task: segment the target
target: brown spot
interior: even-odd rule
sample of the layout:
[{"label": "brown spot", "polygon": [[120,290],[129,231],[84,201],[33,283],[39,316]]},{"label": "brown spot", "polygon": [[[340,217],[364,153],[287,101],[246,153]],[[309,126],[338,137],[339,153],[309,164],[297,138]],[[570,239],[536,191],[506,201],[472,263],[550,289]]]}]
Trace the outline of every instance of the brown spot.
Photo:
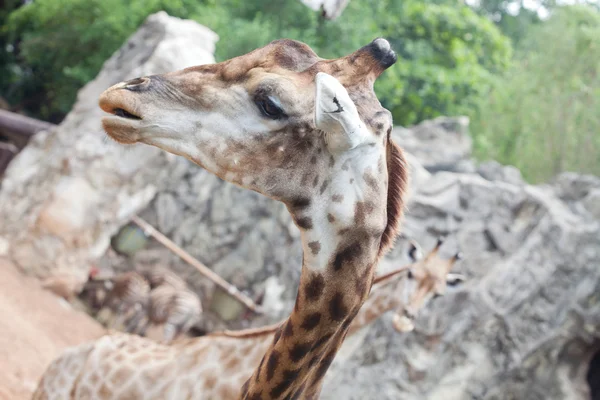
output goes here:
[{"label": "brown spot", "polygon": [[316,383],[321,381],[322,380],[331,364],[334,360],[336,354],[335,351],[332,351],[324,357],[315,373],[315,377],[313,381],[314,382]]},{"label": "brown spot", "polygon": [[346,228],[342,228],[338,230],[338,234],[342,236],[346,234],[351,231],[351,228],[347,227]]},{"label": "brown spot", "polygon": [[335,218],[332,214],[328,213],[327,217],[329,222],[331,223],[335,222]]},{"label": "brown spot", "polygon": [[275,333],[274,338],[273,344],[277,344],[282,334],[283,329],[283,325],[279,327]]},{"label": "brown spot", "polygon": [[290,208],[294,211],[296,212],[304,209],[310,206],[311,202],[310,198],[306,197],[298,197],[300,198],[296,198],[291,201],[290,202]]},{"label": "brown spot", "polygon": [[373,212],[375,208],[373,202],[357,202],[355,208],[355,224],[365,224],[367,216]]},{"label": "brown spot", "polygon": [[[250,377],[243,385],[241,389],[242,395],[242,396],[246,395],[249,387],[250,379]],[[256,379],[257,377],[256,381],[258,382],[259,374],[257,374]]]},{"label": "brown spot", "polygon": [[211,375],[213,374],[209,375],[205,378],[206,385],[207,388],[211,389],[215,386],[217,379],[216,375]]},{"label": "brown spot", "polygon": [[306,316],[303,321],[301,325],[301,328],[308,331],[312,330],[319,325],[319,324],[321,320],[321,313],[319,312],[315,312]]},{"label": "brown spot", "polygon": [[337,292],[332,298],[329,303],[329,310],[330,316],[333,321],[340,321],[345,318],[348,314],[348,310],[344,303],[344,297],[341,292]]},{"label": "brown spot", "polygon": [[108,398],[112,397],[112,393],[113,394],[111,390],[106,384],[107,383],[103,383],[99,390],[98,395],[102,398]]},{"label": "brown spot", "polygon": [[313,155],[310,160],[311,165],[312,164],[316,164],[317,163],[317,159],[316,155]]},{"label": "brown spot", "polygon": [[[264,356],[262,357],[255,377],[255,382],[258,383],[262,374],[262,370],[266,355],[262,355]],[[249,380],[248,380],[245,385],[249,385]]]},{"label": "brown spot", "polygon": [[299,228],[306,230],[312,229],[313,225],[312,220],[310,217],[298,217],[300,218],[296,218],[296,223]]},{"label": "brown spot", "polygon": [[378,190],[379,185],[377,179],[370,174],[366,172],[363,176],[363,180],[364,179],[366,184],[374,190]]},{"label": "brown spot", "polygon": [[283,336],[287,338],[293,336],[293,324],[290,318],[288,320],[283,331]]},{"label": "brown spot", "polygon": [[325,280],[322,275],[317,274],[311,279],[305,287],[304,292],[305,296],[308,301],[314,301],[318,299],[322,295],[325,285]]},{"label": "brown spot", "polygon": [[347,160],[342,164],[342,168],[340,168],[344,171],[348,171],[349,169],[349,162],[351,161]]},{"label": "brown spot", "polygon": [[[244,400],[262,400],[262,394],[260,392],[256,392],[251,395],[247,395],[249,396]],[[229,398],[236,398],[233,396]]]},{"label": "brown spot", "polygon": [[308,343],[298,343],[292,347],[289,351],[289,355],[291,360],[294,362],[298,362],[304,358],[312,348],[312,344]]},{"label": "brown spot", "polygon": [[[114,384],[120,387],[122,387],[131,377],[133,375],[133,371],[132,371],[127,367],[122,367],[114,374],[113,379]],[[143,364],[138,364],[141,365],[145,365]]]},{"label": "brown spot", "polygon": [[340,203],[343,201],[343,195],[335,194],[337,195],[333,195],[331,199],[332,199],[333,202]]},{"label": "brown spot", "polygon": [[306,387],[306,383],[303,383],[296,391],[293,395],[292,394],[291,400],[299,400],[304,393],[305,387]]},{"label": "brown spot", "polygon": [[308,245],[314,255],[318,254],[321,248],[321,246],[319,241],[312,241],[314,242],[309,242]]},{"label": "brown spot", "polygon": [[279,363],[279,361],[280,355],[278,351],[274,350],[273,350],[270,355],[267,362],[267,373],[266,377],[267,381],[271,381],[274,375],[276,369]]},{"label": "brown spot", "polygon": [[229,360],[225,363],[225,368],[230,370],[235,368],[239,363],[240,361],[234,353]]},{"label": "brown spot", "polygon": [[329,179],[326,179],[322,184],[320,188],[320,194],[323,194],[327,187],[328,187],[329,183]]},{"label": "brown spot", "polygon": [[316,174],[313,180],[313,185],[312,183],[313,188],[317,186],[319,181],[319,176],[317,175]]},{"label": "brown spot", "polygon": [[335,271],[340,271],[346,263],[351,263],[362,254],[363,251],[360,242],[356,241],[352,242],[340,251],[337,252],[333,261],[333,267]]},{"label": "brown spot", "polygon": [[300,372],[300,369],[296,370],[288,370],[283,372],[282,381],[270,391],[270,396],[273,398],[280,398],[289,388],[296,380]]}]

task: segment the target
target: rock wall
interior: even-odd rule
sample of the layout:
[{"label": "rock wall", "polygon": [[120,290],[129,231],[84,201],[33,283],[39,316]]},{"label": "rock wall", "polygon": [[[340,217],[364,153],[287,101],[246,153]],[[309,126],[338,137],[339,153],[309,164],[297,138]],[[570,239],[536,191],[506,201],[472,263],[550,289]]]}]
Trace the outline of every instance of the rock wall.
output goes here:
[{"label": "rock wall", "polygon": [[[490,181],[477,174],[437,173],[420,185],[410,204],[404,234],[427,241],[431,234],[449,234],[466,257],[456,268],[470,277],[467,284],[457,291],[437,300],[420,315],[415,332],[400,336],[393,330],[389,316],[377,321],[367,334],[362,347],[344,364],[336,364],[324,388],[324,399],[514,399],[591,399],[586,377],[592,357],[600,348],[600,221],[597,217],[599,178],[565,173],[548,185],[530,186],[516,180],[512,170],[492,163],[488,167],[499,180]],[[591,379],[600,381],[600,375],[597,370]]]},{"label": "rock wall", "polygon": [[214,62],[213,54],[217,35],[197,23],[170,17],[163,11],[149,17],[143,25],[104,65],[99,75],[79,92],[76,104],[62,124],[53,130],[39,133],[8,167],[0,190],[0,247],[25,272],[45,277],[57,270],[68,270],[86,277],[89,260],[100,257],[107,249],[111,235],[137,211],[147,205],[157,191],[161,191],[170,180],[171,171],[176,165],[174,158],[157,149],[146,146],[132,146],[126,149],[107,140],[101,128],[102,112],[97,104],[100,93],[117,82],[148,74],[162,73],[194,65]]}]

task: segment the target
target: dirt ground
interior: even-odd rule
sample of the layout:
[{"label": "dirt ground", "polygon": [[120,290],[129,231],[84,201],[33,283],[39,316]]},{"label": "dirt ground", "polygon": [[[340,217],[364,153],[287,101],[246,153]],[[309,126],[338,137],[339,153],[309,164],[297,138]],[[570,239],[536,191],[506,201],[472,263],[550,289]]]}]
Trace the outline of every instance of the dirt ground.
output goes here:
[{"label": "dirt ground", "polygon": [[29,399],[37,384],[39,378],[49,363],[67,347],[94,339],[104,334],[104,328],[85,313],[74,310],[65,302],[41,288],[37,280],[23,276],[17,269],[4,258],[0,258],[0,400],[14,400]]}]

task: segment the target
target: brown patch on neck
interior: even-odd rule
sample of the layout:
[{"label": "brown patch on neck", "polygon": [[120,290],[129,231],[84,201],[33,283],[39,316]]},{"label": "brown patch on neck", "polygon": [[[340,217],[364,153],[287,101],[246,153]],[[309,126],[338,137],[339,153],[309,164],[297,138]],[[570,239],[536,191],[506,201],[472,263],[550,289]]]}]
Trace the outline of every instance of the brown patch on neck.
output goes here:
[{"label": "brown patch on neck", "polygon": [[387,217],[387,223],[381,239],[378,257],[381,257],[385,252],[391,248],[398,234],[400,223],[402,219],[405,205],[404,203],[405,197],[408,187],[409,178],[407,161],[404,156],[402,149],[397,145],[388,136],[387,152],[386,156],[388,175]]}]

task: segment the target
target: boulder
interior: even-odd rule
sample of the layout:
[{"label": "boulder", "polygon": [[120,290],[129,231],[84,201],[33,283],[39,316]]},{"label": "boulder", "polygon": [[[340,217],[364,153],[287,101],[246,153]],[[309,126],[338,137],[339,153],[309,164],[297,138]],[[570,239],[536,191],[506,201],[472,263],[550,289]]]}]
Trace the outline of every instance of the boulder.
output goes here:
[{"label": "boulder", "polygon": [[[174,157],[150,146],[131,146],[127,148],[108,141],[101,127],[102,112],[98,105],[98,98],[101,92],[117,82],[144,75],[162,73],[195,65],[214,62],[213,54],[217,35],[208,29],[194,22],[171,17],[162,11],[150,16],[140,28],[105,64],[97,77],[81,89],[73,109],[58,127],[37,134],[28,145],[10,164],[5,174],[0,191],[0,241],[12,260],[25,272],[40,276],[50,275],[57,270],[72,270],[84,279],[87,275],[88,262],[105,254],[111,237],[133,214],[147,206],[156,193],[162,191],[171,181],[171,173],[178,165]],[[160,203],[165,206],[161,219],[162,226],[168,229],[178,221],[172,219],[172,200],[161,194]]]},{"label": "boulder", "polygon": [[433,120],[428,120],[409,128],[397,127],[393,129],[392,135],[405,150],[415,156],[428,171],[433,172],[441,171],[474,172],[476,166],[471,159],[472,147],[472,140],[468,132],[469,118],[464,117],[439,117]]}]

